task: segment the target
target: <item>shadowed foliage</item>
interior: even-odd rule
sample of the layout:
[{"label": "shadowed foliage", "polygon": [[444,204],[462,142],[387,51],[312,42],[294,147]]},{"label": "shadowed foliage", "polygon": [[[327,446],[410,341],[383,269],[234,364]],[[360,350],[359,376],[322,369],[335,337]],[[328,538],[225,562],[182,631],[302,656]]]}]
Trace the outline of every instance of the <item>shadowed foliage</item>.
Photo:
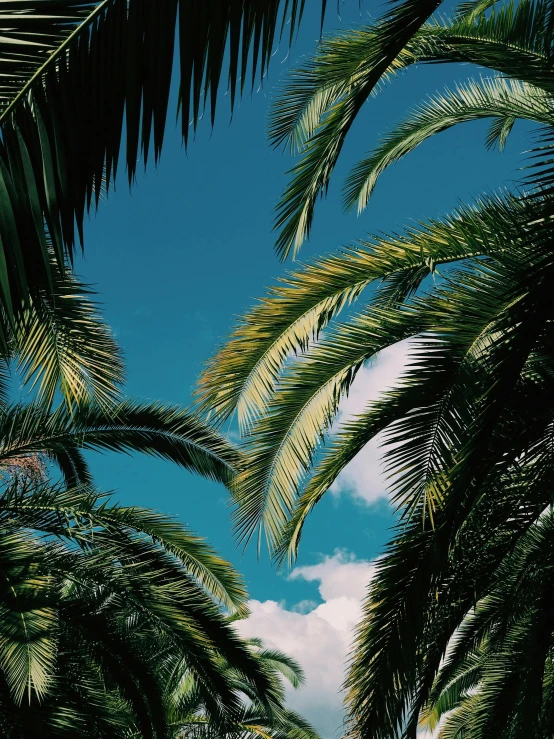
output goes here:
[{"label": "shadowed foliage", "polygon": [[174,70],[179,91],[178,102],[182,135],[186,144],[207,106],[213,123],[220,84],[227,85],[232,109],[237,95],[265,75],[274,46],[284,34],[286,45],[293,39],[303,14],[303,0],[35,0],[28,3],[3,2],[0,17],[0,301],[1,312],[0,339],[30,300],[51,289],[57,273],[66,270],[79,242],[83,242],[84,215],[115,182],[123,138],[129,183],[134,179],[138,161],[157,160],[161,152]]},{"label": "shadowed foliage", "polygon": [[[354,647],[348,680],[349,734],[377,739],[415,739],[420,713],[432,696],[433,685],[452,638],[472,608],[495,589],[499,570],[551,503],[553,409],[552,388],[554,242],[552,224],[552,19],[550,3],[540,0],[515,4],[465,3],[451,19],[425,23],[389,65],[382,81],[392,81],[397,70],[416,63],[475,63],[495,71],[488,79],[475,79],[427,99],[356,167],[345,189],[346,205],[364,208],[381,172],[431,136],[467,120],[491,119],[486,144],[502,146],[518,118],[538,123],[538,141],[524,191],[484,197],[442,219],[422,221],[399,234],[371,236],[332,255],[314,260],[285,276],[239,323],[228,342],[208,365],[198,389],[200,407],[221,424],[237,411],[246,459],[234,486],[236,536],[241,542],[263,533],[278,564],[295,559],[306,518],[345,467],[370,440],[380,440],[398,522],[385,555],[377,562]],[[307,234],[317,196],[324,191],[351,121],[351,110],[365,101],[364,79],[372,74],[371,52],[379,23],[325,40],[314,58],[290,75],[270,120],[273,141],[288,144],[301,154],[281,204],[279,248],[283,254],[298,247]],[[340,426],[335,424],[336,411],[361,367],[395,344],[403,348],[407,363],[396,385]],[[533,675],[537,682],[544,667],[546,691],[551,634],[541,632]],[[505,736],[525,738],[529,732],[516,705]],[[460,737],[487,737],[466,728]],[[471,693],[463,711],[475,709]]]}]

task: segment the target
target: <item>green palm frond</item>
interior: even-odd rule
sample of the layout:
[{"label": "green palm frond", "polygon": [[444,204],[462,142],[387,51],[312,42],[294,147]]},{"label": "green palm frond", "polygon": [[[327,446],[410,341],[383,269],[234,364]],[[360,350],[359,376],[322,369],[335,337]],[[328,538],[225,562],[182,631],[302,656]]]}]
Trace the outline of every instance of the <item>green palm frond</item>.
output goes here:
[{"label": "green palm frond", "polygon": [[240,464],[240,454],[224,437],[192,413],[177,407],[154,403],[138,403],[131,400],[111,405],[109,409],[96,406],[81,406],[72,413],[62,406],[52,413],[41,404],[21,405],[0,409],[0,462],[43,453],[62,463],[72,477],[81,482],[88,482],[88,472],[77,452],[84,449],[124,452],[139,452],[169,460],[204,477],[228,483]]},{"label": "green palm frond", "polygon": [[[351,125],[375,87],[376,65],[372,64],[376,40],[381,31],[379,21],[371,26],[346,32],[325,40],[316,55],[290,74],[272,109],[269,134],[275,144],[286,143],[300,153],[300,158],[291,171],[292,179],[277,205],[275,227],[279,232],[275,247],[280,255],[295,254],[308,236],[318,198],[324,195]],[[399,49],[386,68],[379,67],[380,81],[392,79],[398,71],[416,63],[473,63],[493,70],[502,75],[537,87],[550,96],[554,93],[551,77],[552,32],[548,4],[539,0],[526,0],[520,3],[506,3],[493,7],[492,12],[461,13],[450,22],[434,20],[424,24]]]},{"label": "green palm frond", "polygon": [[[262,525],[277,557],[293,556],[305,517],[356,452],[379,433],[384,441],[393,497],[400,510],[400,521],[388,551],[379,562],[359,632],[348,680],[351,733],[381,739],[415,736],[420,713],[429,696],[452,635],[474,604],[486,594],[498,566],[549,503],[554,410],[550,397],[554,305],[550,288],[553,270],[550,199],[548,197],[485,199],[445,220],[378,243],[394,247],[387,268],[368,249],[364,278],[377,282],[364,309],[342,322],[319,326],[302,346],[295,345],[295,326],[288,335],[289,353],[274,353],[257,396],[249,384],[250,377],[287,330],[313,299],[318,271],[313,265],[299,272],[273,303],[276,332],[261,330],[258,338],[245,320],[232,342],[244,341],[241,357],[233,364],[232,389],[223,382],[221,396],[215,372],[207,382],[212,397],[230,410],[250,394],[244,446],[247,462],[240,471],[235,488],[237,534],[245,540]],[[341,394],[347,390],[358,368],[380,350],[405,338],[415,343],[401,381],[337,434],[330,433]],[[359,265],[349,270],[338,257],[320,263],[321,297],[340,286],[342,296],[347,295],[348,279],[354,296],[361,296]],[[439,275],[435,265],[446,262]]]},{"label": "green palm frond", "polygon": [[380,175],[391,165],[410,153],[427,139],[455,125],[484,118],[494,118],[495,125],[488,137],[487,143],[491,145],[498,139],[503,146],[516,119],[527,119],[549,127],[554,121],[552,100],[544,91],[530,85],[497,77],[478,81],[470,80],[455,89],[433,97],[426,103],[421,104],[407,119],[383,138],[378,148],[356,166],[345,184],[344,203],[346,208],[351,209],[357,205],[358,213],[365,208]]},{"label": "green palm frond", "polygon": [[552,633],[548,593],[551,586],[552,572],[552,516],[550,512],[541,517],[525,532],[494,573],[489,593],[468,613],[456,633],[432,690],[423,720],[431,726],[441,719],[439,737],[451,737],[463,727],[467,736],[476,739],[505,736],[522,738],[529,730],[534,736],[547,737],[551,729],[552,706],[548,686],[551,658]]},{"label": "green palm frond", "polygon": [[[274,708],[283,708],[284,693],[278,679],[279,670],[299,676],[299,667],[284,655],[253,648],[241,639],[219,606],[221,602],[244,613],[246,595],[241,581],[229,564],[183,526],[154,512],[117,506],[91,489],[70,490],[12,482],[0,497],[1,556],[4,575],[0,637],[0,675],[11,687],[13,705],[17,707],[26,691],[32,706],[39,699],[44,706],[35,716],[39,732],[57,720],[66,725],[74,715],[85,736],[98,736],[98,722],[104,722],[102,711],[121,703],[112,725],[116,732],[134,722],[144,736],[165,736],[169,730],[169,699],[174,681],[181,682],[185,673],[193,676],[195,693],[211,721],[235,722],[241,710],[241,685],[252,695],[269,718]],[[84,701],[99,700],[90,713],[75,701],[80,693]],[[103,680],[105,696],[96,696],[98,679]],[[27,721],[19,709],[13,708],[21,721]],[[78,679],[65,682],[76,669]]]},{"label": "green palm frond", "polygon": [[287,367],[266,411],[249,431],[245,448],[247,462],[237,477],[232,489],[237,506],[235,514],[235,529],[240,540],[248,541],[256,528],[264,529],[271,549],[278,544],[282,530],[293,507],[301,481],[331,425],[341,397],[346,393],[362,365],[382,349],[419,331],[422,326],[415,325],[410,311],[389,317],[383,308],[368,314],[357,315],[350,321],[328,331],[324,339],[311,349],[309,356],[301,356]]},{"label": "green palm frond", "polygon": [[52,579],[44,565],[46,551],[36,542],[32,542],[19,532],[4,533],[0,538],[0,560],[2,564],[2,581],[0,588],[0,670],[10,690],[14,703],[19,706],[25,699],[29,704],[35,694],[40,700],[47,694],[55,673],[57,615],[52,596]]},{"label": "green palm frond", "polygon": [[181,129],[185,144],[208,106],[213,123],[221,81],[228,85],[231,107],[248,82],[265,75],[275,42],[286,30],[288,43],[294,38],[304,7],[304,0],[228,0],[216,3],[197,0],[161,0],[153,4],[143,0],[55,0],[46,4],[39,0],[22,7],[7,4],[0,21],[3,54],[0,60],[0,124],[3,136],[0,146],[0,262],[3,266],[0,282],[0,302],[9,320],[38,291],[48,289],[51,285],[51,250],[60,270],[64,269],[66,256],[72,257],[78,240],[83,241],[84,215],[114,181],[119,164],[121,143],[125,139],[125,160],[129,181],[133,181],[139,160],[158,159],[162,148],[174,68],[178,70]]},{"label": "green palm frond", "polygon": [[69,409],[81,404],[97,403],[108,407],[118,399],[124,374],[121,352],[110,330],[101,319],[94,304],[89,298],[91,291],[71,276],[57,277],[52,293],[43,293],[26,308],[16,322],[9,343],[10,353],[16,359],[23,383],[37,389],[37,397],[49,406],[53,404],[56,392],[60,392]]},{"label": "green palm frond", "polygon": [[232,110],[236,95],[265,75],[274,45],[285,34],[287,44],[293,40],[301,19],[305,0],[227,0],[223,3],[199,0],[161,0],[153,4],[145,0],[35,0],[24,7],[6,3],[0,21],[3,54],[0,63],[0,125],[3,135],[0,144],[0,304],[9,323],[33,296],[52,287],[52,254],[60,271],[65,269],[66,257],[72,258],[78,241],[83,242],[84,215],[115,182],[123,139],[126,151],[124,157],[130,183],[134,178],[139,160],[158,159],[162,148],[174,68],[178,76],[181,131],[185,144],[208,106],[213,123],[221,83],[227,84]]},{"label": "green palm frond", "polygon": [[[366,281],[370,274],[384,279],[364,312],[351,317],[347,323],[332,325],[295,360],[278,350],[283,334],[293,349],[299,332],[293,318],[291,330],[272,338],[262,328],[256,343],[254,318],[263,313],[260,307],[244,322],[245,327],[213,363],[205,381],[218,409],[221,396],[218,377],[233,377],[233,394],[227,394],[227,408],[235,397],[241,400],[253,420],[246,428],[246,451],[248,462],[237,478],[234,492],[237,503],[236,523],[239,536],[248,540],[256,526],[263,523],[272,546],[277,545],[294,507],[303,478],[332,423],[340,398],[348,389],[358,369],[381,349],[423,332],[435,332],[437,337],[453,335],[473,355],[488,339],[490,315],[519,299],[508,288],[515,253],[534,248],[550,234],[546,222],[540,218],[541,203],[510,198],[484,201],[478,207],[461,211],[442,223],[433,223],[395,239],[382,238],[375,249],[362,252]],[[411,269],[419,282],[443,260],[454,261],[473,257],[474,278],[463,271],[425,300],[410,299],[414,284],[400,282],[400,294],[394,270],[404,277]],[[318,263],[295,275],[286,291],[286,302],[271,296],[263,306],[263,312],[275,316],[285,302],[284,316],[294,316],[294,294],[298,295],[297,315],[304,315],[306,298],[317,275]],[[323,264],[331,278],[348,260],[342,255]],[[499,273],[477,256],[497,257]],[[359,280],[358,264],[341,277]],[[475,290],[483,297],[483,305],[476,309]],[[516,252],[512,252],[504,236],[508,231]],[[356,295],[360,283],[352,282],[350,288]],[[327,289],[327,275],[322,271],[323,290]],[[459,330],[460,315],[464,315],[463,332]],[[392,255],[386,258],[386,246],[391,245]],[[343,297],[349,286],[342,282]],[[264,374],[258,371],[261,356]],[[283,332],[284,319],[277,329]],[[229,358],[233,366],[221,361]]]},{"label": "green palm frond", "polygon": [[522,234],[520,223],[536,221],[543,214],[541,203],[522,202],[510,195],[503,197],[482,198],[474,207],[461,207],[448,218],[424,222],[400,235],[371,236],[359,244],[345,248],[335,255],[317,259],[287,276],[240,321],[229,341],[208,364],[197,389],[201,408],[218,421],[226,420],[236,409],[240,426],[245,431],[266,409],[283,365],[292,354],[305,350],[339,312],[362,295],[364,289],[373,282],[379,286],[379,305],[395,304],[410,296],[424,280],[442,264],[447,265],[462,259],[485,254],[505,244],[496,234],[501,228]]},{"label": "green palm frond", "polygon": [[474,604],[487,592],[498,567],[512,550],[516,540],[524,534],[549,503],[548,480],[553,468],[551,453],[529,454],[530,432],[551,440],[552,407],[542,408],[540,389],[535,398],[527,392],[505,410],[502,422],[489,443],[482,446],[473,485],[450,491],[436,517],[434,530],[423,530],[417,519],[398,529],[385,557],[377,563],[379,575],[374,581],[359,630],[349,681],[352,718],[361,729],[368,724],[381,727],[378,736],[393,737],[393,721],[398,722],[408,709],[412,712],[411,727],[416,726],[420,709],[427,699],[453,632]]},{"label": "green palm frond", "polygon": [[116,536],[118,532],[141,531],[179,560],[191,576],[208,592],[226,607],[244,614],[247,595],[242,580],[206,541],[196,536],[185,526],[174,519],[150,510],[137,507],[125,507],[113,504],[109,505],[106,497],[87,487],[68,489],[57,487],[53,488],[47,484],[27,489],[16,484],[7,488],[0,497],[0,521],[16,521],[24,528],[31,528],[52,535],[77,539],[100,527]]},{"label": "green palm frond", "polygon": [[310,725],[299,715],[285,706],[285,696],[283,678],[288,681],[293,688],[298,688],[303,679],[302,670],[294,660],[278,650],[265,649],[261,640],[252,639],[247,642],[262,669],[265,670],[273,686],[273,699],[269,707],[260,702],[256,693],[231,666],[222,660],[221,669],[246,699],[236,715],[215,723],[206,712],[195,681],[189,673],[183,676],[171,697],[170,710],[171,721],[176,731],[175,737],[191,736],[200,739],[209,739],[216,736],[233,737],[259,737],[263,739],[318,739],[318,735]]}]

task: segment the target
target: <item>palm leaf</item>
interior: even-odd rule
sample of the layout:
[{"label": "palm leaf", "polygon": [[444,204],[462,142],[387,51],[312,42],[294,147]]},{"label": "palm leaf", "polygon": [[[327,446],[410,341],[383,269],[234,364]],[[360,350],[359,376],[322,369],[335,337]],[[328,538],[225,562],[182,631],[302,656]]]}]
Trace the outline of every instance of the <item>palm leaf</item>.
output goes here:
[{"label": "palm leaf", "polygon": [[474,207],[461,207],[445,220],[425,222],[401,235],[371,236],[360,244],[345,248],[335,255],[317,259],[287,276],[240,321],[229,341],[209,363],[199,383],[197,392],[201,408],[218,421],[226,420],[236,408],[241,429],[246,430],[266,409],[283,365],[292,354],[305,350],[335,316],[358,297],[373,282],[380,285],[378,304],[398,303],[414,292],[424,279],[440,265],[488,252],[505,245],[495,237],[500,227],[522,232],[521,222],[536,220],[543,205],[531,202],[523,204],[512,196],[481,199]]},{"label": "palm leaf", "polygon": [[[274,143],[288,143],[300,151],[300,158],[291,171],[292,178],[277,206],[275,226],[279,233],[275,247],[280,255],[295,254],[309,234],[317,199],[324,195],[351,125],[369,96],[376,88],[374,56],[382,30],[378,21],[371,26],[347,32],[326,40],[316,55],[290,74],[288,82],[274,105],[270,125],[270,134]],[[413,29],[392,58],[386,57],[389,65],[379,68],[379,79],[383,82],[394,77],[397,71],[415,63],[471,62],[538,87],[551,95],[553,91],[550,71],[553,28],[548,23],[548,3],[532,0],[519,3],[506,3],[488,13],[461,13],[452,22],[433,21]]]},{"label": "palm leaf", "polygon": [[[85,213],[114,182],[119,162],[121,142],[125,131],[125,159],[129,181],[133,181],[138,159],[158,158],[162,149],[175,57],[179,78],[179,101],[182,135],[186,142],[208,104],[213,122],[221,79],[229,85],[231,108],[251,72],[253,85],[257,74],[265,75],[276,35],[289,26],[289,41],[293,38],[302,15],[304,0],[229,0],[222,2],[195,0],[161,0],[153,4],[145,0],[35,0],[23,8],[4,2],[0,37],[4,54],[0,62],[0,125],[3,133],[0,148],[0,302],[9,322],[37,291],[51,289],[51,249],[60,271],[64,269],[66,256],[72,257],[78,240],[82,242]],[[228,51],[228,65],[223,64]]]},{"label": "palm leaf", "polygon": [[[126,401],[111,406],[109,410],[95,406],[80,406],[72,415],[62,406],[52,414],[41,404],[3,408],[0,412],[1,443],[0,461],[43,453],[68,464],[71,474],[80,476],[82,459],[74,454],[76,450],[89,449],[129,452],[136,451],[170,460],[185,468],[210,479],[229,482],[240,462],[240,455],[222,436],[189,411],[157,403],[147,404]],[[79,481],[86,482],[87,470],[83,469],[86,478]]]},{"label": "palm leaf", "polygon": [[70,410],[81,403],[97,403],[101,406],[109,406],[118,399],[124,372],[121,352],[109,329],[101,320],[94,305],[89,299],[91,291],[71,276],[56,279],[53,293],[42,294],[26,308],[16,322],[10,342],[10,353],[17,359],[18,369],[23,374],[23,383],[37,389],[37,398],[51,407],[58,389]]},{"label": "palm leaf", "polygon": [[494,118],[498,127],[488,137],[489,146],[498,138],[503,146],[508,132],[517,118],[531,120],[546,126],[551,126],[553,121],[551,99],[545,92],[530,85],[498,78],[477,82],[472,80],[457,87],[453,92],[447,90],[445,94],[432,97],[428,103],[421,104],[409,118],[384,137],[378,148],[356,166],[345,185],[344,204],[349,209],[357,205],[358,213],[365,208],[379,176],[391,165],[410,153],[428,138],[455,125],[484,118]]}]

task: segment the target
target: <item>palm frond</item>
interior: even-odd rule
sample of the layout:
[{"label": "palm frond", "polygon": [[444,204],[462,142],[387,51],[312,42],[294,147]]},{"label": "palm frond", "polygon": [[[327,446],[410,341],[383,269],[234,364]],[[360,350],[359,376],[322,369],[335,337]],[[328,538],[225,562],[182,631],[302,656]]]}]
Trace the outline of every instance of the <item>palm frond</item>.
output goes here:
[{"label": "palm frond", "polygon": [[32,542],[19,532],[2,533],[0,545],[0,558],[3,574],[2,578],[0,604],[0,670],[10,690],[14,703],[19,706],[25,699],[29,704],[35,696],[41,699],[47,694],[55,674],[57,631],[57,615],[51,590],[54,584],[44,565],[45,551],[38,542]]},{"label": "palm frond", "polygon": [[275,144],[286,142],[300,152],[300,158],[291,171],[292,178],[277,205],[275,227],[279,232],[275,247],[280,255],[295,254],[309,234],[317,199],[324,195],[351,125],[375,87],[377,69],[381,81],[393,78],[398,71],[416,63],[468,62],[489,68],[505,76],[531,84],[552,95],[553,91],[550,72],[553,28],[548,23],[548,4],[537,0],[526,0],[521,3],[505,3],[489,12],[463,13],[451,21],[434,20],[412,28],[392,58],[382,54],[379,59],[388,61],[386,68],[374,63],[374,56],[382,30],[379,22],[365,28],[347,32],[325,41],[320,52],[292,73],[274,105],[270,126],[270,134]]},{"label": "palm frond", "polygon": [[319,259],[288,275],[239,322],[228,343],[209,363],[199,382],[197,392],[201,408],[218,421],[226,420],[236,408],[240,426],[245,431],[266,408],[283,365],[295,352],[304,351],[338,313],[361,295],[364,289],[373,282],[380,284],[378,302],[384,304],[400,302],[413,293],[425,278],[441,265],[490,252],[505,245],[495,237],[498,230],[504,228],[521,233],[521,223],[538,220],[542,205],[530,202],[523,204],[509,195],[504,197],[483,198],[472,207],[461,207],[447,219],[424,222],[400,235],[373,236],[358,245],[345,248],[335,255]]},{"label": "palm frond", "polygon": [[283,260],[290,254],[296,255],[302,243],[309,234],[314,208],[318,197],[324,192],[341,150],[346,136],[361,107],[411,39],[439,6],[441,0],[406,0],[402,3],[396,4],[374,25],[363,66],[363,75],[357,71],[355,81],[336,104],[328,108],[324,126],[319,127],[304,146],[302,160],[293,168],[294,178],[277,205],[275,229],[280,231],[276,243],[276,251]]},{"label": "palm frond", "polygon": [[304,0],[227,0],[223,3],[199,0],[161,0],[153,4],[145,0],[35,0],[24,7],[7,3],[0,21],[3,55],[0,65],[0,124],[2,131],[0,150],[0,262],[3,266],[0,282],[0,303],[9,322],[37,291],[51,289],[52,278],[50,264],[53,255],[60,271],[64,269],[66,257],[72,258],[78,241],[83,242],[84,215],[114,181],[119,164],[121,143],[125,139],[125,162],[130,183],[134,178],[138,160],[158,159],[162,148],[174,68],[178,70],[181,129],[185,143],[208,107],[213,122],[221,82],[227,83],[232,110],[237,93],[266,72],[276,39],[286,33],[292,42],[302,16]]},{"label": "palm frond", "polygon": [[44,293],[35,299],[15,322],[13,334],[10,338],[10,352],[18,362],[18,370],[23,374],[23,383],[37,389],[37,398],[51,407],[58,390],[71,411],[75,405],[95,403],[108,407],[118,399],[124,374],[121,352],[110,330],[101,319],[94,304],[89,298],[92,291],[69,275],[55,279],[53,293]]},{"label": "palm frond", "polygon": [[553,120],[551,99],[544,91],[527,84],[496,77],[479,81],[472,80],[459,85],[455,90],[431,97],[428,103],[423,103],[402,123],[383,138],[378,148],[356,166],[345,183],[344,203],[347,210],[357,206],[358,214],[366,207],[377,180],[386,168],[410,153],[425,140],[455,125],[484,118],[494,118],[497,126],[488,137],[489,146],[497,139],[503,145],[515,119],[526,119],[551,127]]},{"label": "palm frond", "polygon": [[[67,464],[67,456],[80,449],[93,449],[103,451],[138,452],[167,459],[185,468],[210,479],[228,483],[240,464],[240,455],[225,438],[192,413],[177,407],[154,403],[141,403],[126,401],[112,405],[109,409],[96,406],[80,406],[71,415],[63,405],[52,414],[41,404],[3,408],[0,412],[0,461],[40,453],[44,453]],[[87,469],[82,467],[79,457],[74,457],[68,469],[72,475],[79,475],[79,482],[87,482]],[[81,468],[85,478],[80,475]]]},{"label": "palm frond", "polygon": [[243,581],[224,559],[204,540],[195,535],[184,525],[172,518],[148,509],[108,504],[106,497],[85,486],[67,489],[44,484],[38,487],[22,488],[18,483],[6,489],[0,497],[0,520],[17,521],[22,527],[37,530],[49,535],[74,539],[90,535],[97,526],[116,536],[117,532],[139,531],[176,558],[194,580],[223,605],[244,615],[246,606],[246,593]]}]

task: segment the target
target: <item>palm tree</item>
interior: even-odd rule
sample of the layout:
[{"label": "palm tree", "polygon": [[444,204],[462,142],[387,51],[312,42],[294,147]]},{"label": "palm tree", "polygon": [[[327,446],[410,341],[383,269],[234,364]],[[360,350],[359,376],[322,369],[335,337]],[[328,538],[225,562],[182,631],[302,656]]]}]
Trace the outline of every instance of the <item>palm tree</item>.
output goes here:
[{"label": "palm tree", "polygon": [[[280,699],[267,674],[220,610],[219,603],[244,614],[246,593],[240,577],[211,548],[176,521],[147,510],[117,506],[88,487],[72,489],[35,482],[20,476],[6,486],[0,498],[0,554],[3,575],[0,593],[0,720],[6,737],[51,736],[113,736],[168,737],[171,727],[166,706],[185,672],[194,679],[195,689],[213,726],[234,719],[243,704],[231,674],[239,676],[265,707]],[[221,668],[221,659],[229,666],[229,676]]]},{"label": "palm tree", "polygon": [[225,725],[215,728],[196,688],[195,680],[186,673],[172,696],[172,715],[176,739],[191,737],[195,739],[209,739],[216,734],[231,739],[235,737],[255,739],[269,737],[273,739],[317,739],[317,734],[309,724],[299,715],[285,707],[285,695],[283,678],[295,689],[302,685],[304,678],[301,668],[293,659],[278,650],[265,649],[260,639],[249,639],[248,644],[260,667],[267,675],[274,691],[270,704],[264,705],[250,685],[225,661],[221,661],[221,669],[235,687],[246,698],[237,716]]},{"label": "palm tree", "polygon": [[553,512],[547,511],[525,534],[500,564],[492,580],[490,592],[468,613],[451,641],[446,657],[433,686],[428,704],[422,717],[422,724],[436,732],[438,739],[497,737],[551,737],[554,730],[552,627],[552,607],[550,595],[553,570]]},{"label": "palm tree", "polygon": [[[138,160],[158,159],[162,148],[174,66],[178,71],[178,108],[185,145],[207,106],[213,123],[220,82],[228,84],[231,107],[246,85],[265,75],[276,38],[286,33],[288,44],[293,40],[303,13],[305,0],[159,0],[154,3],[143,0],[33,0],[24,6],[4,3],[0,23],[0,301],[2,310],[0,335],[38,293],[52,289],[53,269],[65,270],[83,236],[84,215],[114,183],[119,162],[121,142],[125,135],[125,162],[130,183],[134,179]],[[382,43],[396,43],[397,17],[405,11],[416,19],[427,17],[439,0],[408,0],[390,13],[389,30]],[[321,0],[322,17],[327,0]]]},{"label": "palm tree", "polygon": [[[473,82],[424,104],[357,168],[348,199],[366,198],[381,170],[430,134],[456,123],[480,117],[494,118],[489,140],[503,142],[515,119],[525,117],[543,125],[543,140],[531,194],[487,196],[441,220],[423,222],[398,236],[373,236],[330,257],[317,259],[285,277],[239,324],[228,343],[208,366],[199,388],[201,406],[222,423],[236,410],[248,457],[235,486],[237,536],[244,541],[264,531],[277,562],[295,557],[305,519],[349,461],[375,436],[383,441],[392,495],[400,513],[399,523],[370,588],[348,678],[351,733],[376,738],[415,737],[420,714],[453,634],[472,607],[491,590],[500,563],[551,503],[548,481],[552,474],[552,362],[554,305],[551,287],[554,267],[551,185],[552,91],[546,50],[551,48],[552,29],[546,5],[526,2],[481,14],[465,10],[450,22],[426,26],[397,60],[417,61],[417,43],[430,61],[481,61],[505,75],[486,82]],[[297,183],[308,181],[317,148],[350,98],[364,69],[357,60],[347,81],[351,89],[317,88],[318,78],[298,75],[298,107],[284,108],[296,136],[313,127],[298,169]],[[361,367],[383,349],[404,340],[409,361],[398,385],[337,431],[332,426],[339,402]],[[328,43],[339,54],[367,41],[370,30]],[[359,300],[366,289],[364,305],[341,321],[334,320],[342,309]],[[342,69],[334,57],[326,59],[330,77]],[[517,62],[527,54],[529,65],[519,65],[523,79],[515,80]],[[302,212],[297,223],[309,223],[309,197]],[[330,174],[330,160],[321,160],[321,171]]]},{"label": "palm tree", "polygon": [[93,403],[105,408],[121,397],[120,388],[124,379],[124,367],[120,349],[94,303],[94,292],[69,272],[61,273],[52,266],[54,279],[50,290],[41,291],[12,322],[3,314],[7,329],[0,345],[0,398],[6,401],[10,377],[16,375],[23,385],[28,387],[37,399],[50,408],[59,398],[69,410],[83,403]]}]

